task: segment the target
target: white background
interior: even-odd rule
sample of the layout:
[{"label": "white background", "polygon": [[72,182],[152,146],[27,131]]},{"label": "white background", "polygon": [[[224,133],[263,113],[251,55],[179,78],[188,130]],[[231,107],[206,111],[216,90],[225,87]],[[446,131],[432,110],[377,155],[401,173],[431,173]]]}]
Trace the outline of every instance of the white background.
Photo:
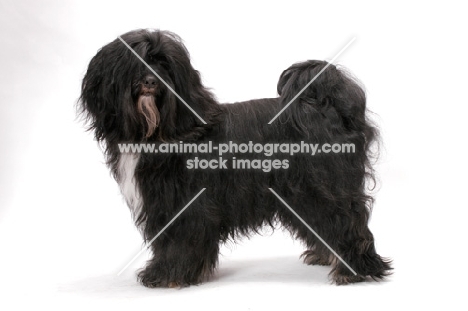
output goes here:
[{"label": "white background", "polygon": [[[466,11],[460,3],[448,1],[436,5],[432,1],[379,4],[375,2],[292,1],[228,4],[202,3],[192,4],[169,1],[2,1],[0,5],[0,173],[0,310],[10,310],[31,307],[78,309],[137,309],[276,310],[312,309],[386,310],[432,307],[457,310],[466,305],[461,296],[466,289],[466,209],[467,173],[466,156],[467,70]],[[221,102],[276,96],[276,81],[282,71],[294,62],[310,59],[330,59],[354,36],[356,40],[337,61],[351,70],[366,85],[369,108],[374,111],[382,132],[384,147],[378,168],[381,184],[370,225],[376,237],[378,253],[394,258],[395,274],[385,282],[371,282],[342,287],[329,284],[327,267],[307,267],[298,258],[304,247],[279,230],[223,247],[219,271],[210,283],[181,290],[144,288],[136,282],[135,271],[144,265],[145,254],[118,278],[117,273],[142,246],[141,239],[121,198],[116,184],[110,177],[97,144],[76,118],[74,105],[79,95],[80,83],[89,62],[99,48],[123,33],[136,28],[157,28],[174,31],[183,38],[192,56],[194,66],[202,73],[205,85],[213,89]]]}]

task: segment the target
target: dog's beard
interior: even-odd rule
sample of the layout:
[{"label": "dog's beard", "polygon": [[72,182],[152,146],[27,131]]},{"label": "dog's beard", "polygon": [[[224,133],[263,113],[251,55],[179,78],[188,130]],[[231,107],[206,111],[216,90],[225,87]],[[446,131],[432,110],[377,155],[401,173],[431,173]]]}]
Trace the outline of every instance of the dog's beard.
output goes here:
[{"label": "dog's beard", "polygon": [[160,122],[160,114],[155,103],[155,99],[153,95],[147,94],[149,95],[143,95],[139,96],[138,100],[137,105],[138,112],[142,114],[146,120],[147,126],[146,138],[150,137],[154,133]]}]

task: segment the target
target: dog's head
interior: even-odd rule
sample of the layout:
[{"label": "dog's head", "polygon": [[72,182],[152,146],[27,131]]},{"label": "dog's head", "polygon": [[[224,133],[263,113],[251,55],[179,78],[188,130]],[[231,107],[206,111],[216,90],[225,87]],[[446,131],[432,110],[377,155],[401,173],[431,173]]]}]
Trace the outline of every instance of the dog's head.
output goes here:
[{"label": "dog's head", "polygon": [[191,65],[189,53],[178,36],[170,32],[154,30],[135,30],[127,33],[101,48],[91,61],[82,83],[82,91],[79,103],[81,112],[88,120],[97,140],[109,143],[149,140],[169,141],[183,138],[206,126],[191,112],[179,98],[183,99],[199,115],[209,123],[209,113],[216,104],[212,95],[202,86],[199,74]]}]

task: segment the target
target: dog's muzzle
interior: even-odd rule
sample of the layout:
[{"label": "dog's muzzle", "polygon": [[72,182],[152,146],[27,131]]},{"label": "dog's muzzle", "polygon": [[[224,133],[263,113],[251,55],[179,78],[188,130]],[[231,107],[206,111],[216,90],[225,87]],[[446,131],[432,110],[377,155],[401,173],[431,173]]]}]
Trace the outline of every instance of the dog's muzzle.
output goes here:
[{"label": "dog's muzzle", "polygon": [[147,125],[146,137],[150,137],[154,132],[158,126],[160,121],[160,115],[156,105],[156,100],[155,100],[157,92],[157,78],[151,75],[146,75],[141,83],[141,88],[139,97],[137,103],[137,109],[139,113],[143,115],[146,121]]}]

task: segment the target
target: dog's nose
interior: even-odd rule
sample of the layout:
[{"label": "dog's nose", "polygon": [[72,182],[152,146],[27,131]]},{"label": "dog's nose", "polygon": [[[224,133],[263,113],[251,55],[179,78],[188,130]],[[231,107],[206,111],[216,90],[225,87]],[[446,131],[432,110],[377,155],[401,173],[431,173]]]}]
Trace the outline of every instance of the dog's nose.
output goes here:
[{"label": "dog's nose", "polygon": [[147,75],[144,79],[144,83],[145,87],[155,87],[156,85],[157,80],[156,77],[155,77],[151,75]]}]

